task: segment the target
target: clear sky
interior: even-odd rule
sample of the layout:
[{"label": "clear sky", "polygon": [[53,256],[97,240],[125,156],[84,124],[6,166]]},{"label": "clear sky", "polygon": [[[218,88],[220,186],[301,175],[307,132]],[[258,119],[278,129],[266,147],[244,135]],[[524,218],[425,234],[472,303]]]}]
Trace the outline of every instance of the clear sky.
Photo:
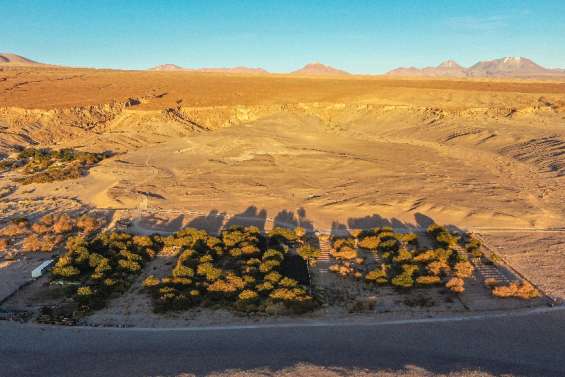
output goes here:
[{"label": "clear sky", "polygon": [[356,73],[381,73],[399,66],[417,66],[436,65],[447,59],[453,59],[466,66],[485,60],[506,56],[526,56],[547,67],[565,67],[565,0],[397,0],[353,0],[345,1],[269,0],[229,1],[199,0],[193,1],[149,0],[0,0],[0,52],[12,52],[43,62],[62,65],[142,69],[167,62],[189,67],[259,66],[275,72],[291,71],[311,61],[318,61]]}]

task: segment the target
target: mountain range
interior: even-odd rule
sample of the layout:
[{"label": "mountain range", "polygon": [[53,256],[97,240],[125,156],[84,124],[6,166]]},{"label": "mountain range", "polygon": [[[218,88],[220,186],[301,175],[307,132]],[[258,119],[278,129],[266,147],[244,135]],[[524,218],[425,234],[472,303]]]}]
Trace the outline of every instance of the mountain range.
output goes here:
[{"label": "mountain range", "polygon": [[[246,73],[263,74],[270,73],[266,70],[261,68],[239,67],[227,68],[186,68],[173,64],[163,64],[149,69],[151,70],[158,71],[181,71],[204,72],[213,72],[236,73]],[[301,68],[290,73],[293,75],[315,75],[319,76],[326,75],[349,75],[348,72],[317,62],[307,64]]]},{"label": "mountain range", "polygon": [[173,64],[163,64],[151,68],[148,70],[159,71],[179,71],[202,72],[213,72],[236,73],[256,73],[254,74],[268,73],[267,71],[261,68],[255,68],[239,66],[237,67],[215,68],[186,68]]},{"label": "mountain range", "polygon": [[478,62],[470,67],[466,68],[451,60],[446,61],[435,67],[416,68],[412,67],[407,68],[403,67],[390,71],[385,75],[394,76],[411,76],[434,77],[523,77],[550,76],[561,75],[565,73],[564,69],[551,69],[540,66],[528,58],[522,57],[505,57],[503,58]]},{"label": "mountain range", "polygon": [[[394,69],[386,73],[387,76],[420,77],[525,77],[558,76],[565,75],[565,69],[552,69],[541,66],[526,57],[505,57],[498,59],[481,61],[467,68],[462,66],[453,60],[447,60],[437,66],[420,68],[412,67],[402,67]],[[214,68],[186,68],[173,64],[162,64],[149,69],[155,71],[177,71],[231,73],[256,74],[266,74],[271,73],[264,69],[240,66],[236,67]],[[312,62],[297,70],[290,72],[291,75],[310,76],[343,76],[350,75],[350,73],[318,62]],[[56,67],[56,66],[40,63],[13,53],[0,53],[0,66],[37,66]]]}]

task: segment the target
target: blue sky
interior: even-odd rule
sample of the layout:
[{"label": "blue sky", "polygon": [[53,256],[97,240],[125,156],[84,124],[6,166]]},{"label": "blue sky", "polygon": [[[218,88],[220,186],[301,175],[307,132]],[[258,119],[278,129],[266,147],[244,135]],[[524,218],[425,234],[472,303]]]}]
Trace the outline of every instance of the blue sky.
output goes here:
[{"label": "blue sky", "polygon": [[381,73],[399,66],[417,66],[436,65],[447,59],[453,59],[466,66],[478,61],[507,56],[526,56],[547,67],[565,67],[565,0],[509,1],[484,0],[340,1],[273,0],[225,1],[201,0],[197,1],[55,0],[0,0],[2,19],[0,35],[0,51],[16,53],[43,62],[63,65],[141,69],[164,63],[172,63],[187,67],[260,66],[275,72],[294,70],[308,62],[319,61],[357,73]]}]

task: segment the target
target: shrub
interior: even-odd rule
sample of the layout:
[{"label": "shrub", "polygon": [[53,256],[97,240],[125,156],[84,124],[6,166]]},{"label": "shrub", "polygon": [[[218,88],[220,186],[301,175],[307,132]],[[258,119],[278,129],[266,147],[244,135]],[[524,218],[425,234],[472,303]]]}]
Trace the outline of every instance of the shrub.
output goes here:
[{"label": "shrub", "polygon": [[280,262],[276,260],[271,260],[273,259],[262,262],[261,265],[259,267],[260,272],[265,273],[266,273],[274,269],[275,268],[280,266]]},{"label": "shrub", "polygon": [[205,276],[208,281],[214,281],[220,278],[222,271],[221,269],[214,267],[213,263],[207,262],[205,263],[199,264],[197,267],[197,274],[201,276]]},{"label": "shrub", "polygon": [[52,252],[55,245],[55,239],[51,237],[45,237],[41,238],[33,234],[24,239],[22,246],[24,251],[29,252]]},{"label": "shrub", "polygon": [[438,276],[434,276],[427,275],[425,276],[421,276],[416,279],[416,284],[426,286],[431,285],[435,285],[440,283],[440,277]]},{"label": "shrub", "polygon": [[298,255],[302,257],[305,261],[313,260],[317,259],[320,256],[321,252],[318,248],[315,248],[310,245],[304,245],[300,247],[299,247],[297,251]]},{"label": "shrub", "polygon": [[294,229],[295,235],[299,238],[303,238],[306,234],[306,232],[304,228],[299,226]]},{"label": "shrub", "polygon": [[337,259],[351,260],[357,257],[358,255],[356,250],[348,246],[343,246],[337,251],[332,251],[332,256]]},{"label": "shrub", "polygon": [[77,227],[79,228],[86,233],[91,233],[95,231],[99,228],[100,224],[99,223],[94,217],[87,215],[82,215],[77,221]]},{"label": "shrub", "polygon": [[93,253],[89,255],[89,265],[91,268],[95,268],[102,263],[107,263],[107,258],[106,258],[101,255],[97,253]]},{"label": "shrub", "polygon": [[236,258],[241,256],[243,253],[241,249],[239,248],[234,248],[230,250],[229,253],[231,256]]},{"label": "shrub", "polygon": [[412,276],[415,272],[419,270],[419,268],[417,265],[413,264],[403,264],[402,266],[401,264],[402,271],[410,276]]},{"label": "shrub", "polygon": [[379,245],[378,249],[382,252],[393,252],[398,251],[400,244],[397,239],[389,239],[385,241],[382,241]]},{"label": "shrub", "polygon": [[498,281],[494,278],[488,278],[484,280],[484,282],[485,286],[490,288],[498,285]]},{"label": "shrub", "polygon": [[8,237],[15,237],[23,235],[29,232],[29,223],[25,222],[21,221],[23,222],[13,222],[9,224],[0,230],[0,235]]},{"label": "shrub", "polygon": [[443,247],[451,248],[457,245],[458,237],[454,235],[450,234],[446,232],[447,233],[442,233],[438,235],[437,234],[436,241]]},{"label": "shrub", "polygon": [[260,251],[261,250],[257,247],[253,245],[246,245],[241,247],[241,251],[243,255],[245,255],[249,256],[258,254]]},{"label": "shrub", "polygon": [[0,240],[0,252],[4,252],[7,251],[8,247],[10,244],[9,240],[4,238],[3,238],[1,239]]},{"label": "shrub", "polygon": [[442,233],[447,233],[447,229],[446,228],[435,223],[433,223],[427,227],[427,233],[435,237]]},{"label": "shrub", "polygon": [[93,295],[93,291],[92,291],[91,287],[87,286],[82,286],[77,289],[77,296],[82,297],[88,297]]},{"label": "shrub", "polygon": [[242,289],[245,287],[245,283],[243,279],[240,277],[233,274],[229,274],[226,278],[227,282],[232,285],[238,289]]},{"label": "shrub", "polygon": [[294,230],[281,227],[274,227],[268,234],[269,238],[275,241],[275,242],[284,243],[292,243],[297,240],[297,236]]},{"label": "shrub", "polygon": [[80,275],[80,270],[77,268],[73,266],[55,266],[52,271],[53,275],[62,277],[63,278],[69,278]]},{"label": "shrub", "polygon": [[53,228],[54,232],[59,234],[64,233],[68,233],[72,231],[73,229],[73,224],[71,218],[67,215],[61,215],[53,225]]},{"label": "shrub", "polygon": [[410,261],[412,258],[412,254],[406,249],[403,248],[398,251],[397,255],[393,257],[393,261],[397,263],[402,263]]},{"label": "shrub", "polygon": [[244,275],[242,277],[244,281],[246,286],[253,286],[256,282],[256,278],[250,275]]},{"label": "shrub", "polygon": [[380,238],[376,236],[369,236],[360,240],[358,244],[359,247],[365,249],[372,250],[376,250],[378,247],[380,243]]},{"label": "shrub", "polygon": [[47,233],[51,230],[49,226],[42,223],[36,223],[32,225],[32,231],[36,234],[43,234]]},{"label": "shrub", "polygon": [[296,287],[298,284],[299,283],[295,280],[287,277],[283,277],[279,282],[279,286],[290,288]]},{"label": "shrub", "polygon": [[391,280],[391,284],[396,287],[403,288],[409,288],[413,286],[414,285],[414,281],[412,277],[409,273],[404,272],[396,276]]},{"label": "shrub", "polygon": [[470,252],[472,252],[478,250],[481,246],[481,242],[475,238],[473,238],[472,235],[469,241],[466,245],[466,249]]},{"label": "shrub", "polygon": [[381,268],[373,270],[367,273],[365,277],[365,280],[369,282],[384,283],[388,282],[387,281],[387,275],[386,271],[382,268]]},{"label": "shrub", "polygon": [[124,270],[135,273],[141,270],[141,265],[137,262],[125,259],[120,259],[118,262],[119,267],[123,269]]},{"label": "shrub", "polygon": [[[181,263],[177,263],[173,269],[172,272],[173,277],[183,277],[185,278],[194,276],[194,270],[191,268],[186,266]],[[203,275],[207,275],[207,272],[204,272]]]},{"label": "shrub", "polygon": [[270,293],[269,297],[275,301],[292,302],[299,302],[311,300],[311,297],[307,295],[305,291],[301,288],[278,288]]},{"label": "shrub", "polygon": [[262,293],[265,292],[272,291],[270,290],[274,289],[274,285],[270,282],[268,281],[266,281],[262,283],[257,285],[256,287],[257,291],[262,292]]},{"label": "shrub", "polygon": [[284,258],[283,254],[280,251],[272,249],[269,249],[263,254],[262,259],[264,261],[270,259],[279,260],[277,261],[282,261]]},{"label": "shrub", "polygon": [[282,276],[279,272],[275,271],[271,271],[273,272],[270,272],[264,276],[264,280],[273,283],[277,283],[282,277]]},{"label": "shrub", "polygon": [[464,280],[458,277],[453,277],[446,283],[445,287],[449,289],[453,292],[456,293],[460,293],[464,292]]},{"label": "shrub", "polygon": [[428,264],[427,266],[427,270],[433,275],[439,275],[443,272],[446,272],[445,273],[450,271],[450,267],[448,263],[447,262],[443,260],[438,260],[440,261],[435,261]]},{"label": "shrub", "polygon": [[414,244],[417,243],[417,235],[413,233],[405,233],[407,234],[402,234],[400,237],[401,240],[405,242],[410,244]]},{"label": "shrub", "polygon": [[258,298],[258,293],[252,290],[246,289],[247,290],[243,290],[238,296],[239,300],[243,301],[248,302],[256,301]]},{"label": "shrub", "polygon": [[251,266],[257,266],[261,264],[261,260],[257,258],[251,258],[246,261],[246,265]]},{"label": "shrub", "polygon": [[492,292],[493,296],[503,298],[513,297],[523,299],[525,300],[539,297],[540,295],[538,291],[529,282],[524,282],[520,284],[513,282],[508,285],[504,286],[498,286],[493,288]]},{"label": "shrub", "polygon": [[213,257],[210,255],[205,255],[199,258],[199,263],[203,264],[205,263],[209,263],[213,262]]},{"label": "shrub", "polygon": [[330,270],[328,271],[334,272],[338,272],[340,267],[341,266],[337,264],[334,264],[330,265],[328,269]]},{"label": "shrub", "polygon": [[354,239],[348,238],[337,238],[333,240],[333,247],[337,250],[345,246],[352,248],[354,247],[355,243],[354,244]]},{"label": "shrub", "polygon": [[143,248],[152,248],[153,246],[153,241],[151,237],[147,236],[135,236],[132,238],[132,242],[137,246]]},{"label": "shrub", "polygon": [[423,263],[434,261],[437,257],[437,256],[434,250],[427,250],[420,253],[413,258],[415,262],[425,262]]},{"label": "shrub", "polygon": [[217,280],[210,284],[207,288],[208,291],[214,293],[218,293],[226,295],[230,295],[236,292],[237,292],[237,288],[233,285],[223,280]]},{"label": "shrub", "polygon": [[472,276],[474,269],[473,265],[469,262],[457,262],[454,268],[455,270],[455,275],[460,278],[464,279]]}]

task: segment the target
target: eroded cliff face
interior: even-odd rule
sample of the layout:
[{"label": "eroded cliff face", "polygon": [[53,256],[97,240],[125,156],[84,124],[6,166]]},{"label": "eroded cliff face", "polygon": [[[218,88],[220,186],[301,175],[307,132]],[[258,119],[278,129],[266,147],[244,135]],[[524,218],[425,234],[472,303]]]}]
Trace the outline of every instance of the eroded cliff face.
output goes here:
[{"label": "eroded cliff face", "polygon": [[538,120],[542,123],[550,118],[556,121],[562,121],[563,105],[541,97],[530,105],[521,108],[511,107],[475,107],[456,110],[437,107],[423,107],[407,105],[387,105],[367,103],[326,103],[322,102],[268,105],[253,105],[193,107],[180,106],[158,110],[141,110],[136,108],[138,104],[143,103],[144,98],[131,98],[121,103],[115,102],[93,106],[43,110],[32,110],[13,107],[0,107],[0,152],[7,153],[29,145],[51,146],[72,144],[81,145],[82,140],[92,140],[93,137],[112,134],[121,137],[134,137],[138,139],[128,147],[123,142],[120,149],[136,148],[144,145],[162,141],[167,137],[183,137],[196,133],[213,131],[220,128],[236,126],[280,113],[314,116],[330,126],[337,126],[370,116],[373,121],[396,119],[425,124],[443,121],[502,121],[526,119]]}]

